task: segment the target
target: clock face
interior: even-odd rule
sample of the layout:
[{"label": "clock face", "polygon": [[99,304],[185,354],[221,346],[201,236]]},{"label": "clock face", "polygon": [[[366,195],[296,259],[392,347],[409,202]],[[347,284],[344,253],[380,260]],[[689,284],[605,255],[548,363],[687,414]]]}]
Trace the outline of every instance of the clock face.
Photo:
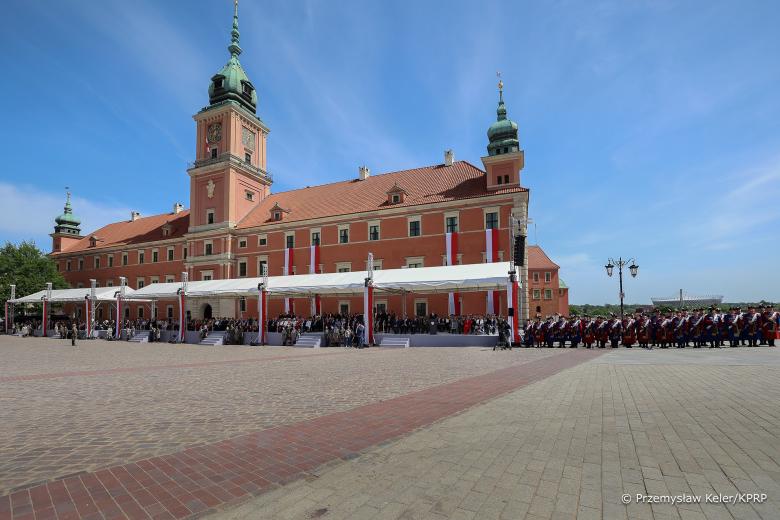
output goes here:
[{"label": "clock face", "polygon": [[219,142],[222,136],[221,133],[222,127],[221,123],[214,123],[208,127],[207,138],[209,142]]},{"label": "clock face", "polygon": [[251,130],[245,127],[242,127],[242,143],[244,147],[253,152],[255,148],[255,133]]}]

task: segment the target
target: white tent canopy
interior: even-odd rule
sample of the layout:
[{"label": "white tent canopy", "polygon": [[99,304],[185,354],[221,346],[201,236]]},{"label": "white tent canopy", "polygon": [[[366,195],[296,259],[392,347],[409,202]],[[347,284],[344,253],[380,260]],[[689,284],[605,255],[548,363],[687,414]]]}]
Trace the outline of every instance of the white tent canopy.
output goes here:
[{"label": "white tent canopy", "polygon": [[[373,289],[378,292],[436,293],[499,290],[506,290],[510,262],[490,263],[402,269],[374,270]],[[266,290],[271,296],[290,297],[304,297],[314,295],[360,295],[363,291],[365,279],[369,274],[365,271],[311,274],[269,277]],[[231,279],[188,282],[186,294],[188,298],[209,297],[256,297],[262,278],[239,278]],[[149,299],[175,299],[182,283],[158,283],[151,284],[126,295],[128,300]]]},{"label": "white tent canopy", "polygon": [[[52,303],[84,302],[86,297],[91,293],[91,288],[64,289],[56,289],[51,291],[51,298],[48,300]],[[95,289],[96,301],[115,301],[115,294],[121,289],[118,287],[99,287]],[[48,293],[45,289],[35,293],[13,300],[9,300],[10,303],[18,304],[33,303],[41,303],[42,299]],[[126,298],[135,291],[131,288],[126,286],[125,293]]]}]

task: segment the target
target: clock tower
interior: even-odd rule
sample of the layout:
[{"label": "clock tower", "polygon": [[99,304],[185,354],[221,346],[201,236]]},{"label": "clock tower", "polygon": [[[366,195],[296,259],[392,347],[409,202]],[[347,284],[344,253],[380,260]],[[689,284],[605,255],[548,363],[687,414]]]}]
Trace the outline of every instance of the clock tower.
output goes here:
[{"label": "clock tower", "polygon": [[239,61],[241,50],[239,43],[238,16],[238,1],[235,0],[231,42],[228,47],[230,57],[226,65],[211,78],[209,88],[209,104],[194,116],[196,124],[196,160],[187,171],[190,177],[190,213],[189,234],[232,228],[270,193],[271,178],[266,170],[266,145],[269,129],[257,115],[257,93]]}]

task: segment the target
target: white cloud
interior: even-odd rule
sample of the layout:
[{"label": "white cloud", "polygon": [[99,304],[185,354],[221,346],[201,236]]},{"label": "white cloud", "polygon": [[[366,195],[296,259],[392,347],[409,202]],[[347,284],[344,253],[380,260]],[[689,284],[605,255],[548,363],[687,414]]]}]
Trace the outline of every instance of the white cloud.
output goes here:
[{"label": "white cloud", "polygon": [[[0,181],[0,198],[3,202],[3,211],[14,218],[0,219],[0,230],[6,240],[17,241],[33,239],[42,250],[47,251],[51,248],[48,234],[53,232],[54,219],[63,212],[65,198],[64,193],[45,192],[29,185],[17,185]],[[130,209],[108,202],[95,202],[75,196],[71,202],[75,215],[81,219],[82,234],[91,231],[109,223],[129,218]]]}]

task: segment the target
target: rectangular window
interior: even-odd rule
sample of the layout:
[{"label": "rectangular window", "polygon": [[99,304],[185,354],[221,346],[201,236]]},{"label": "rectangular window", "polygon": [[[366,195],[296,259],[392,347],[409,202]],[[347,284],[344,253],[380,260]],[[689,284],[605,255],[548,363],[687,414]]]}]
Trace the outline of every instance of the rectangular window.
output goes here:
[{"label": "rectangular window", "polygon": [[294,248],[295,239],[294,234],[288,234],[290,235],[286,235],[286,248],[290,249]]},{"label": "rectangular window", "polygon": [[344,263],[337,263],[336,266],[336,272],[342,273],[345,272],[351,272],[351,263],[347,262],[342,262]]},{"label": "rectangular window", "polygon": [[247,298],[243,297],[239,299],[239,302],[240,312],[246,312],[246,307],[247,309],[246,303],[246,299]]},{"label": "rectangular window", "polygon": [[139,318],[144,318],[144,308],[143,306],[139,306],[137,310],[138,319]]},{"label": "rectangular window", "polygon": [[258,277],[262,277],[265,270],[267,270],[267,264],[268,264],[267,260],[260,260],[258,266]]},{"label": "rectangular window", "polygon": [[185,247],[183,249],[183,259],[185,259],[186,261],[188,254],[188,249],[189,248]]},{"label": "rectangular window", "polygon": [[218,154],[218,150],[217,147],[213,147],[210,149],[211,153],[211,158],[213,159],[217,158]]},{"label": "rectangular window", "polygon": [[238,240],[238,247],[241,248],[246,248],[247,246],[247,240],[244,238]]},{"label": "rectangular window", "polygon": [[138,280],[137,278],[137,287],[135,288],[139,289],[143,288],[145,286],[145,282],[143,278],[139,278]]},{"label": "rectangular window", "polygon": [[374,241],[378,241],[380,238],[380,231],[379,224],[371,224],[373,225],[369,225],[369,240]]},{"label": "rectangular window", "polygon": [[152,261],[153,263],[157,263],[159,259],[159,251],[157,250],[153,250],[152,253]]},{"label": "rectangular window", "polygon": [[143,251],[139,251],[138,256],[138,263],[140,264],[144,264],[145,262],[145,254]]},{"label": "rectangular window", "polygon": [[245,196],[248,201],[254,201],[254,192],[246,190],[245,192]]},{"label": "rectangular window", "polygon": [[533,292],[533,299],[537,299],[536,300],[540,299],[540,293],[541,295],[540,289],[534,289]]},{"label": "rectangular window", "polygon": [[406,267],[409,268],[420,268],[424,266],[424,261],[423,257],[407,257],[406,260]]},{"label": "rectangular window", "polygon": [[159,277],[157,276],[153,276],[151,277],[150,278],[150,284],[154,284],[159,283]]},{"label": "rectangular window", "polygon": [[69,259],[66,263],[66,269],[67,271],[71,271],[71,262]]},{"label": "rectangular window", "polygon": [[321,232],[317,231],[311,233],[311,244],[315,246],[319,246],[320,244],[320,233]]},{"label": "rectangular window", "polygon": [[552,290],[550,289],[545,289],[545,293],[544,296],[545,300],[551,300],[552,298]]},{"label": "rectangular window", "polygon": [[245,162],[247,163],[251,163],[251,153],[246,152],[245,155]]},{"label": "rectangular window", "polygon": [[173,261],[174,259],[175,251],[173,247],[169,247],[167,251],[167,260],[169,261]]},{"label": "rectangular window", "polygon": [[395,204],[400,202],[400,195],[396,194],[393,194],[391,198],[392,203]]},{"label": "rectangular window", "polygon": [[81,271],[83,270],[84,265],[84,261],[83,259],[79,259],[78,262],[78,270]]},{"label": "rectangular window", "polygon": [[532,275],[533,282],[538,283],[540,279],[539,277],[539,273],[538,272],[534,272]]},{"label": "rectangular window", "polygon": [[498,212],[486,212],[485,215],[485,229],[495,229],[499,227]]},{"label": "rectangular window", "polygon": [[166,315],[168,319],[172,319],[173,317],[173,306],[171,305],[167,305],[166,308]]},{"label": "rectangular window", "polygon": [[258,245],[261,246],[266,246],[267,244],[267,236],[265,235],[259,235],[258,238]]},{"label": "rectangular window", "polygon": [[417,237],[421,235],[421,224],[420,220],[409,220],[409,237]]},{"label": "rectangular window", "polygon": [[247,275],[247,263],[246,261],[242,261],[238,263],[239,270],[239,274],[238,272],[239,277],[246,277]]},{"label": "rectangular window", "polygon": [[545,281],[546,283],[550,283],[551,281],[551,273],[549,272],[545,272]]},{"label": "rectangular window", "polygon": [[95,269],[99,269],[100,267],[100,257],[95,257],[94,260],[94,267]]},{"label": "rectangular window", "polygon": [[339,243],[341,244],[345,244],[349,242],[349,228],[348,226],[344,226],[339,228]]},{"label": "rectangular window", "polygon": [[114,285],[113,280],[108,280],[106,285],[108,286],[106,287],[113,287]]},{"label": "rectangular window", "polygon": [[206,272],[202,272],[201,274],[201,277],[203,281],[208,281],[212,280],[213,275],[214,274],[210,271]]},{"label": "rectangular window", "polygon": [[207,210],[207,224],[213,224],[215,221],[215,217],[214,210]]},{"label": "rectangular window", "polygon": [[349,313],[349,303],[347,302],[340,302],[339,305],[339,310],[340,314],[344,315],[348,315]]},{"label": "rectangular window", "polygon": [[114,256],[112,255],[108,255],[107,258],[107,264],[109,268],[112,267],[113,267]]},{"label": "rectangular window", "polygon": [[204,255],[208,256],[213,254],[213,244],[210,242],[206,242],[204,245]]},{"label": "rectangular window", "polygon": [[172,275],[167,275],[165,279],[166,283],[174,283],[175,281],[175,277]]},{"label": "rectangular window", "polygon": [[127,266],[128,264],[128,255],[127,253],[123,253],[122,256],[122,264],[123,266]]},{"label": "rectangular window", "polygon": [[426,316],[427,314],[427,302],[423,301],[419,301],[415,302],[415,315],[419,317]]},{"label": "rectangular window", "polygon": [[446,218],[446,232],[451,233],[459,232],[458,231],[458,217],[456,216],[450,216]]}]

